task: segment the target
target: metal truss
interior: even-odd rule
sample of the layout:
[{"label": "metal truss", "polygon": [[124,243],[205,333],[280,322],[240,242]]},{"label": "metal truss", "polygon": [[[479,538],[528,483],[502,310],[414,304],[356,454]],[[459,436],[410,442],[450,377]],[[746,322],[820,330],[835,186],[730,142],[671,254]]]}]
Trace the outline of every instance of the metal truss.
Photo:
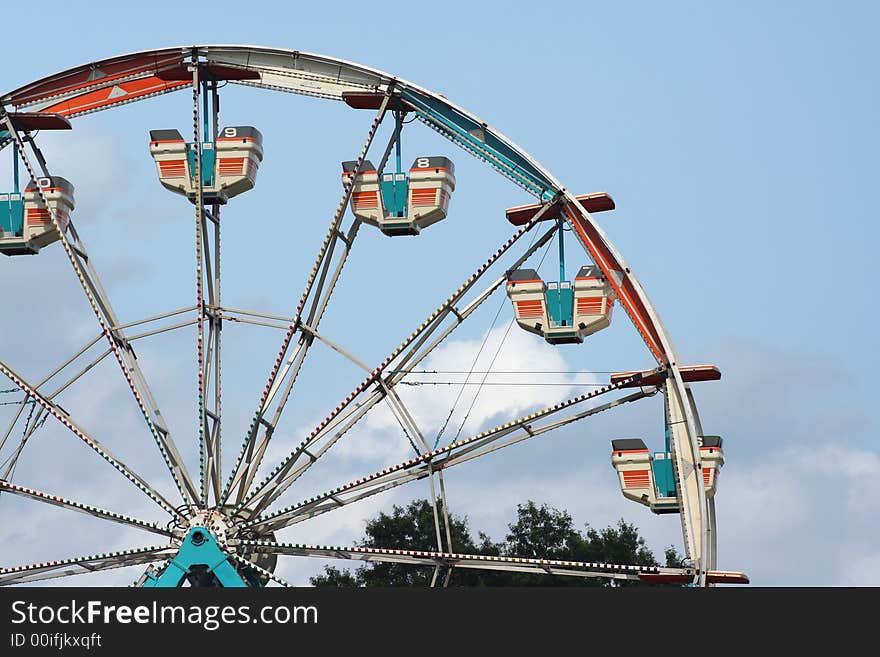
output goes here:
[{"label": "metal truss", "polygon": [[357,547],[316,546],[305,544],[283,543],[270,541],[242,540],[237,544],[257,551],[283,555],[352,560],[370,562],[400,563],[409,565],[488,570],[618,580],[638,580],[647,575],[690,576],[694,572],[690,569],[681,569],[575,561],[465,554],[449,552]]},{"label": "metal truss", "polygon": [[129,516],[51,494],[42,491],[0,480],[0,492],[4,492],[35,500],[66,509],[77,511],[93,517],[110,521],[170,537],[175,537],[177,533],[154,522],[145,521]]}]

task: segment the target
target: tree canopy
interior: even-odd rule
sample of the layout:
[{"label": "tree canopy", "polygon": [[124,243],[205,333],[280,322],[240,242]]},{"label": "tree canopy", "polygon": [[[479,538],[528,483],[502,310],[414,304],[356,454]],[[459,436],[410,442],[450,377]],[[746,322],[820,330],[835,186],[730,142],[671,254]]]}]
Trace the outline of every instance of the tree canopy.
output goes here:
[{"label": "tree canopy", "polygon": [[[586,524],[583,531],[576,528],[572,516],[567,512],[530,500],[517,506],[517,519],[508,526],[508,532],[503,541],[494,542],[484,532],[479,532],[475,541],[465,518],[450,514],[450,532],[452,539],[452,551],[468,554],[538,558],[639,565],[660,565],[635,526],[621,519],[614,525],[598,530]],[[364,537],[358,544],[362,547],[420,550],[438,550],[432,505],[426,499],[411,501],[406,507],[394,506],[390,515],[382,512],[367,523]],[[374,562],[358,567],[354,572],[327,565],[323,574],[310,578],[311,585],[318,586],[356,587],[363,586],[429,586],[434,576],[434,567],[416,566],[404,564]],[[610,586],[607,579],[573,577],[454,568],[449,575],[449,586]],[[684,567],[684,560],[674,547],[670,546],[664,552],[665,566]],[[448,574],[444,568],[438,574],[440,584]],[[441,532],[445,539],[445,528],[441,523]]]}]

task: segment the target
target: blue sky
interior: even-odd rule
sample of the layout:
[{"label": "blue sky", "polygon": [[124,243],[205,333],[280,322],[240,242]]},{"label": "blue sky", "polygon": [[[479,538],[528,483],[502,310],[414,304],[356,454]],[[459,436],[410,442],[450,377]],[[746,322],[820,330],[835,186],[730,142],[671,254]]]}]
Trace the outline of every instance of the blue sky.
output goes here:
[{"label": "blue sky", "polygon": [[[877,369],[874,247],[880,230],[870,209],[878,171],[876,4],[864,2],[699,3],[541,3],[539,7],[502,3],[334,4],[327,9],[273,2],[193,4],[154,2],[148,7],[94,2],[86,9],[50,1],[38,29],[11,32],[1,86],[5,91],[65,68],[135,50],[193,43],[245,43],[324,53],[391,72],[449,97],[507,134],[577,193],[609,191],[619,209],[596,217],[642,281],[685,362],[716,362],[725,378],[696,388],[706,432],[723,434],[728,452],[718,497],[720,567],[749,571],[757,584],[880,584],[880,509],[871,483],[880,473],[874,391],[869,376]],[[369,118],[339,105],[230,87],[223,100],[223,123],[258,125],[266,137],[266,154],[257,189],[229,205],[224,236],[228,304],[291,313],[340,190],[338,162],[355,157]],[[108,113],[76,119],[71,137],[46,139],[47,155],[78,188],[77,226],[83,232],[122,316],[132,318],[191,303],[191,213],[186,203],[159,189],[147,150],[148,129],[190,125],[186,95],[174,94]],[[502,209],[528,201],[524,194],[424,129],[406,135],[404,161],[435,152],[454,158],[459,182],[448,221],[405,243],[370,235],[338,293],[339,307],[326,318],[334,336],[369,362],[379,360],[510,234]],[[451,505],[498,539],[518,502],[531,498],[571,510],[577,522],[605,525],[622,516],[640,526],[655,550],[678,540],[676,524],[622,500],[607,460],[608,438],[641,434],[658,445],[658,407],[635,411],[518,447],[450,476]],[[7,300],[0,344],[19,345],[26,336],[39,336],[40,349],[26,353],[14,346],[12,363],[35,378],[95,332],[57,247],[35,258],[0,260]],[[621,313],[612,328],[581,346],[555,352],[524,333],[502,352],[512,365],[601,370],[647,366],[650,360]],[[226,410],[245,422],[278,344],[276,336],[230,336]],[[329,354],[316,354],[309,364],[313,382],[287,412],[290,440],[354,385],[356,374]],[[99,435],[141,431],[110,366],[101,366],[92,385],[70,398]],[[138,351],[145,369],[165,386],[165,398],[181,428],[194,416],[176,393],[193,387],[184,344],[167,339]],[[390,429],[379,419],[313,483],[316,488],[397,461],[406,451],[381,441]],[[28,561],[41,530],[58,521],[70,532],[69,551],[94,552],[91,521],[50,509],[16,534],[0,538],[4,561]],[[354,541],[368,514],[427,492],[424,485],[352,512],[344,523],[324,522],[313,542]],[[490,325],[501,300],[493,298],[436,363],[464,363]],[[368,321],[358,281],[372,280],[386,308]],[[414,403],[432,426],[450,401],[440,394]],[[70,497],[81,483],[64,476],[39,482]],[[481,419],[492,425],[504,411],[502,400],[485,401]],[[37,483],[39,459],[21,463],[21,483]],[[512,404],[521,409],[564,392],[550,389]],[[290,576],[303,584],[309,567],[291,566]],[[71,451],[70,458],[89,470],[90,455]],[[28,507],[2,502],[0,517]],[[58,448],[69,436],[46,425]],[[508,319],[505,308],[492,336],[500,337]],[[570,241],[569,268],[581,264]],[[130,546],[150,540],[125,536]]]}]

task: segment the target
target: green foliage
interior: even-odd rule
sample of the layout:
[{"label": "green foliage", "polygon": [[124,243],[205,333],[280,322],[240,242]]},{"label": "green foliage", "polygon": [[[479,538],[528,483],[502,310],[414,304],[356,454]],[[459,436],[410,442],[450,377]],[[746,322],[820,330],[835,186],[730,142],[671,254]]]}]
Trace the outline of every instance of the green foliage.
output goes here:
[{"label": "green foliage", "polygon": [[665,566],[673,568],[684,568],[689,566],[683,555],[679,555],[675,547],[673,546],[668,546],[665,550]]},{"label": "green foliage", "polygon": [[325,566],[325,570],[324,574],[310,578],[310,583],[314,586],[349,587],[355,587],[359,586],[357,579],[347,570],[341,570],[331,566]]},{"label": "green foliage", "polygon": [[[504,541],[496,543],[480,531],[476,542],[472,537],[466,519],[450,514],[450,531],[452,538],[452,550],[459,553],[639,565],[659,565],[635,526],[621,519],[614,525],[598,530],[587,525],[583,532],[575,528],[571,515],[544,504],[538,506],[531,500],[517,506],[517,520],[511,524]],[[437,551],[436,527],[431,504],[426,500],[414,500],[406,508],[394,506],[391,515],[381,513],[367,524],[364,538],[358,545],[365,547]],[[392,563],[371,563],[360,567],[353,573],[327,565],[324,574],[309,579],[313,586],[429,586],[436,568]],[[437,575],[439,584],[449,575],[449,586],[610,586],[611,582],[605,579],[572,577],[455,568],[450,572],[441,568]],[[671,545],[665,551],[666,566],[685,567],[685,562]],[[615,586],[626,585],[630,581],[615,581]],[[441,520],[441,534],[445,542],[445,528]]]},{"label": "green foliage", "polygon": [[[383,513],[366,524],[366,537],[360,542],[361,547],[438,551],[437,534],[432,505],[426,500],[412,501],[405,509],[394,505],[391,516]],[[359,585],[368,586],[429,586],[435,569],[431,567],[415,567],[410,565],[390,563],[375,563],[358,568],[356,577]],[[476,550],[465,519],[450,514],[450,532],[454,550],[473,554]],[[449,584],[457,585],[472,584],[469,572],[455,573]],[[438,512],[441,518],[440,525],[442,539],[446,541],[442,507],[438,502]]]}]

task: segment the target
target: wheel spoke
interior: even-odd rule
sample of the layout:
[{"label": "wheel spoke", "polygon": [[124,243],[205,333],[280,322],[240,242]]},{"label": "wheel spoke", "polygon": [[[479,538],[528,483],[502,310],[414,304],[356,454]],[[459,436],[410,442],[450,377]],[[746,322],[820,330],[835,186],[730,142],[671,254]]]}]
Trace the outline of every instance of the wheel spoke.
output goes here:
[{"label": "wheel spoke", "polygon": [[[219,99],[217,81],[200,78],[199,52],[194,48],[191,53],[193,113],[193,123],[195,208],[196,304],[198,311],[197,333],[198,403],[198,419],[200,474],[200,500],[203,508],[209,507],[209,493],[213,491],[215,502],[220,500],[222,423],[221,354],[222,317],[220,312],[221,290],[220,269],[221,221],[219,200],[212,198],[210,210],[206,205],[202,172],[203,144],[211,139],[215,144],[219,136]],[[204,327],[208,322],[208,336],[205,340]],[[213,240],[209,234],[209,220],[213,230]],[[199,102],[204,100],[204,116]],[[208,393],[213,383],[213,394],[210,398]],[[208,103],[210,97],[213,101],[209,110]]]},{"label": "wheel spoke", "polygon": [[191,54],[193,117],[194,184],[196,192],[194,200],[195,212],[196,296],[196,303],[198,316],[197,327],[197,385],[198,407],[199,498],[202,508],[207,507],[208,486],[206,474],[206,466],[211,459],[206,428],[205,393],[204,322],[206,315],[203,294],[203,249],[205,217],[202,171],[202,144],[200,110],[200,82],[197,49],[192,49]]},{"label": "wheel spoke", "polygon": [[354,364],[368,373],[372,372],[368,365],[350,353],[345,349],[335,342],[331,340],[326,336],[321,334],[315,329],[307,324],[303,323],[301,329],[316,338],[327,346],[341,355]]},{"label": "wheel spoke", "polygon": [[141,529],[174,538],[174,532],[153,522],[146,521],[91,505],[68,499],[31,488],[0,480],[0,493],[5,492],[79,512],[98,518]]},{"label": "wheel spoke", "polygon": [[455,553],[451,552],[412,550],[365,547],[346,547],[320,546],[259,540],[242,540],[237,544],[261,552],[282,555],[404,564],[488,570],[594,578],[603,578],[623,580],[639,580],[643,576],[691,576],[694,571],[690,569],[574,561]]},{"label": "wheel spoke", "polygon": [[[210,415],[213,425],[211,429],[212,459],[209,465],[209,474],[215,501],[219,504],[222,491],[222,385],[222,317],[218,311],[221,303],[221,277],[220,249],[221,245],[220,222],[220,203],[214,203],[212,207],[212,219],[214,223],[213,277],[210,281],[211,303],[216,305],[210,318],[211,333],[208,340],[213,354],[213,361],[208,361],[213,367],[213,382],[214,400]],[[217,84],[213,81],[212,86],[214,101],[213,125],[214,139],[218,137],[218,115],[219,101],[217,93]],[[212,373],[208,370],[208,382]],[[208,264],[212,263],[209,257]]]},{"label": "wheel spoke", "polygon": [[69,558],[62,560],[37,563],[11,567],[0,568],[0,586],[26,583],[48,579],[101,571],[154,562],[172,557],[178,549],[171,546],[151,546],[146,547],[87,556]]},{"label": "wheel spoke", "polygon": [[292,585],[279,576],[265,569],[253,562],[233,552],[229,552],[229,556],[239,563],[247,567],[285,587],[292,587]]},{"label": "wheel spoke", "polygon": [[273,322],[259,319],[255,319],[247,317],[243,317],[233,314],[227,309],[221,308],[218,315],[220,319],[237,323],[268,327],[285,331],[289,328],[287,323],[282,324],[278,322]]}]

